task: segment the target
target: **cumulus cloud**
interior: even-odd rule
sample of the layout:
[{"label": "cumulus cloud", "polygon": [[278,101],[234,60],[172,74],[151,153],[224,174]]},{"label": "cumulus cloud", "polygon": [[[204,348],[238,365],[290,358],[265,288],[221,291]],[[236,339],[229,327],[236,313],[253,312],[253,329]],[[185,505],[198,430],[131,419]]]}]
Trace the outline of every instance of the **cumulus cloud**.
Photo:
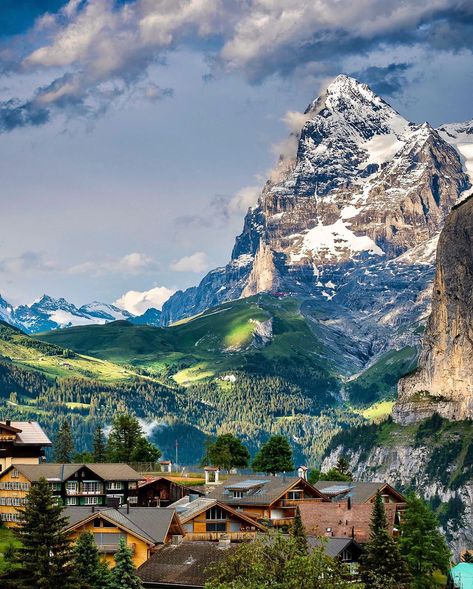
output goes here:
[{"label": "cumulus cloud", "polygon": [[[9,99],[0,103],[0,130],[9,131],[17,127],[45,124],[57,111],[92,116],[103,113],[114,100],[144,80],[149,66],[164,63],[168,52],[187,43],[198,49],[199,39],[203,40],[202,51],[208,51],[208,39],[212,40],[214,54],[209,61],[216,69],[242,72],[250,81],[257,82],[273,74],[285,76],[298,71],[320,79],[343,69],[343,61],[347,56],[366,54],[379,46],[424,46],[436,51],[465,49],[470,52],[473,29],[473,5],[470,0],[419,0],[408,2],[393,0],[337,0],[297,0],[174,0],[139,0],[123,3],[112,0],[70,0],[60,11],[40,17],[33,30],[19,37],[16,42],[0,49],[0,71],[26,75],[37,72],[50,73],[50,83],[37,88],[28,100]],[[153,101],[172,96],[172,89],[144,84],[143,97]]]},{"label": "cumulus cloud", "polygon": [[195,252],[193,255],[185,256],[170,265],[170,269],[176,272],[193,272],[198,273],[206,271],[209,267],[209,263],[207,255],[203,252]]},{"label": "cumulus cloud", "polygon": [[68,271],[72,274],[77,274],[88,273],[97,275],[120,272],[128,274],[133,274],[156,269],[156,264],[152,257],[145,254],[134,252],[126,255],[120,258],[95,261],[86,261],[71,267]]},{"label": "cumulus cloud", "polygon": [[127,292],[114,302],[115,305],[135,315],[143,314],[148,308],[154,308],[161,310],[163,305],[175,291],[163,286],[159,287],[155,287],[147,291],[139,291],[131,290]]}]

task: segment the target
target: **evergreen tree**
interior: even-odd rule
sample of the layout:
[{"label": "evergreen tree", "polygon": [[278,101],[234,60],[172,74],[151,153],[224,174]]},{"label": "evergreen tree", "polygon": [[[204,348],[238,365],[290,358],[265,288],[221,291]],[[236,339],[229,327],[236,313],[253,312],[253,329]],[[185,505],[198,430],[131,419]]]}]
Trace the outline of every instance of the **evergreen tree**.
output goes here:
[{"label": "evergreen tree", "polygon": [[373,507],[372,517],[370,527],[371,531],[369,541],[365,547],[365,551],[360,562],[360,576],[365,585],[371,589],[406,589],[410,587],[410,575],[406,563],[400,554],[398,546],[389,532],[385,510],[381,494],[378,489]]},{"label": "evergreen tree", "polygon": [[98,426],[96,429],[93,436],[93,442],[92,459],[94,463],[101,463],[106,462],[107,458],[106,454],[107,452],[105,436],[102,427]]},{"label": "evergreen tree", "polygon": [[22,568],[22,573],[19,587],[41,589],[67,589],[73,587],[73,569],[71,544],[67,534],[63,530],[68,521],[62,514],[62,507],[56,503],[46,479],[41,478],[37,484],[32,485],[25,505],[17,509],[22,520],[14,531],[22,544],[17,553],[17,558]]},{"label": "evergreen tree", "polygon": [[142,589],[142,585],[141,581],[137,575],[135,567],[133,563],[131,550],[127,546],[125,540],[121,537],[119,548],[115,556],[116,566],[112,569],[109,589]]},{"label": "evergreen tree", "polygon": [[297,507],[292,527],[291,526],[290,534],[294,541],[295,548],[298,554],[303,555],[307,555],[309,547],[305,530],[302,520],[300,512],[299,507]]},{"label": "evergreen tree", "polygon": [[110,581],[110,571],[106,563],[101,560],[99,552],[92,533],[86,532],[79,536],[74,547],[74,572],[76,579],[76,589],[100,589],[107,587]]},{"label": "evergreen tree", "polygon": [[401,529],[401,537],[399,543],[401,553],[406,561],[413,578],[412,589],[429,589],[433,586],[432,575],[437,571],[446,574],[450,567],[450,559],[451,555],[444,538],[439,531],[439,522],[434,514],[423,500],[412,494],[408,499],[408,504],[402,520]]},{"label": "evergreen tree", "polygon": [[465,552],[462,557],[462,562],[469,563],[473,563],[473,554],[470,552]]},{"label": "evergreen tree", "polygon": [[157,447],[147,440],[136,417],[126,413],[122,413],[116,415],[112,423],[112,427],[108,441],[108,448],[107,452],[108,458],[111,462],[156,462],[162,454]]},{"label": "evergreen tree", "polygon": [[292,450],[287,438],[281,435],[273,435],[260,449],[253,460],[252,467],[255,472],[264,472],[274,474],[282,472],[289,472],[294,470]]},{"label": "evergreen tree", "polygon": [[133,450],[131,454],[131,462],[151,462],[156,463],[161,456],[161,451],[153,444],[142,435],[137,441]]},{"label": "evergreen tree", "polygon": [[206,453],[204,461],[220,468],[229,471],[233,468],[245,468],[248,466],[250,455],[249,451],[237,437],[231,434],[224,434],[217,437],[215,441],[206,444]]},{"label": "evergreen tree", "polygon": [[74,454],[74,445],[71,430],[69,424],[66,419],[64,419],[59,429],[54,442],[53,452],[54,454],[54,461],[58,463],[70,463]]}]

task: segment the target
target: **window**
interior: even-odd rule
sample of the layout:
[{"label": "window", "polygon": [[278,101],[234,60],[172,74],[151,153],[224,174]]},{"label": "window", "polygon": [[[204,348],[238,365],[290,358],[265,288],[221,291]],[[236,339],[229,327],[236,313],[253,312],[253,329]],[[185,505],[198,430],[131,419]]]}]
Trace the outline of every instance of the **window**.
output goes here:
[{"label": "window", "polygon": [[13,522],[17,522],[21,521],[20,514],[14,513],[2,513],[1,516],[1,520],[4,521]]},{"label": "window", "polygon": [[78,490],[78,482],[74,481],[67,481],[66,484],[66,493],[69,494],[77,494]]},{"label": "window", "polygon": [[50,483],[51,492],[52,491],[60,491],[61,489],[61,483],[57,482],[53,482],[55,483]]},{"label": "window", "polygon": [[28,483],[16,482],[1,482],[0,485],[0,490],[23,490],[27,491],[29,488],[30,484]]},{"label": "window", "polygon": [[111,481],[107,483],[107,489],[110,490],[123,490],[124,488],[124,483],[121,481]]},{"label": "window", "polygon": [[97,481],[84,481],[82,491],[83,489],[83,493],[87,493],[94,494],[101,493],[103,488],[101,482]]},{"label": "window", "polygon": [[71,506],[78,505],[78,498],[76,497],[66,497],[65,501],[65,505],[67,506]]},{"label": "window", "polygon": [[233,498],[243,498],[244,494],[244,492],[242,491],[233,491]]},{"label": "window", "polygon": [[207,522],[206,525],[206,531],[209,532],[226,532],[226,522],[215,523]]},{"label": "window", "polygon": [[0,506],[18,506],[25,505],[26,503],[26,498],[14,497],[0,497]]},{"label": "window", "polygon": [[207,515],[206,519],[209,520],[215,521],[216,520],[225,520],[225,522],[227,518],[226,513],[223,509],[217,506],[211,508],[207,511]]},{"label": "window", "polygon": [[101,498],[99,497],[85,497],[84,500],[84,504],[87,505],[97,505],[101,503]]},{"label": "window", "polygon": [[11,477],[14,478],[18,478],[19,476],[19,471],[17,469],[13,469],[11,473]]},{"label": "window", "polygon": [[289,491],[288,494],[288,499],[291,500],[300,500],[301,498],[302,492],[300,491]]}]

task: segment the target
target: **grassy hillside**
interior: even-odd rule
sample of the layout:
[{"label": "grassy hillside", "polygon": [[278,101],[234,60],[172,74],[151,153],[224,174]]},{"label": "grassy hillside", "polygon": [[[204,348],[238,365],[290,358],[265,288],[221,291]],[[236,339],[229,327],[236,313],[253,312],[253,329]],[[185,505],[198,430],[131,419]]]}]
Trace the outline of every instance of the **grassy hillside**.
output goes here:
[{"label": "grassy hillside", "polygon": [[[242,371],[253,374],[277,374],[293,372],[295,366],[317,371],[327,379],[331,373],[331,366],[318,355],[323,351],[323,345],[312,333],[300,312],[300,302],[293,298],[277,299],[266,294],[228,303],[200,315],[167,328],[140,326],[121,321],[102,326],[87,326],[55,331],[37,336],[42,341],[71,349],[80,354],[87,354],[119,364],[141,368],[152,374],[172,376],[178,384],[186,385],[207,381],[219,375],[234,371]],[[271,325],[272,335],[266,343],[258,336],[259,326],[265,322]]]},{"label": "grassy hillside", "polygon": [[378,360],[362,373],[347,382],[344,388],[348,398],[354,406],[369,406],[380,401],[387,400],[395,400],[397,393],[397,384],[400,378],[417,367],[418,351],[415,347],[406,347],[400,350],[392,350],[381,356]]},{"label": "grassy hillside", "polygon": [[48,377],[55,378],[75,378],[96,379],[110,384],[130,381],[138,375],[136,371],[106,360],[76,353],[58,346],[38,341],[5,323],[0,320],[0,357],[7,359],[15,366],[34,370]]}]

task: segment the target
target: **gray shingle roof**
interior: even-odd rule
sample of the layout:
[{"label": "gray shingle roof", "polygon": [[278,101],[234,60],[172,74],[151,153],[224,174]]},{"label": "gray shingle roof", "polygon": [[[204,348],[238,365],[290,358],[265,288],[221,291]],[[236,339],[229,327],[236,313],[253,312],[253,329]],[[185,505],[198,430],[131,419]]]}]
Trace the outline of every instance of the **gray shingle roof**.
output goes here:
[{"label": "gray shingle roof", "polygon": [[19,464],[14,466],[31,482],[36,482],[43,477],[51,481],[63,481],[69,478],[77,471],[83,467],[86,467],[99,477],[107,481],[136,481],[142,478],[136,471],[126,464],[115,464],[109,463],[99,464],[73,464],[44,463],[40,464]]},{"label": "gray shingle roof", "polygon": [[362,550],[361,546],[356,541],[351,538],[333,538],[335,537],[321,539],[320,537],[308,536],[307,538],[309,546],[313,548],[324,546],[324,552],[329,556],[333,558],[337,557],[345,548],[354,547],[357,551],[361,552]]},{"label": "gray shingle roof", "polygon": [[[251,475],[235,475],[226,480],[222,484],[214,487],[207,497],[216,499],[221,502],[233,506],[256,505],[269,505],[275,501],[280,497],[288,490],[298,484],[307,488],[312,488],[316,496],[321,494],[304,480],[293,476],[277,476]],[[241,484],[245,488],[249,489],[243,498],[235,498],[229,489],[241,490]],[[254,487],[252,486],[260,482],[259,486]]]},{"label": "gray shingle roof", "polygon": [[190,520],[203,511],[213,506],[217,503],[216,499],[205,497],[200,497],[190,501],[190,496],[186,496],[171,504],[170,507],[176,510],[177,513],[181,522],[184,523]]},{"label": "gray shingle roof", "polygon": [[339,500],[350,497],[353,503],[366,503],[375,495],[378,489],[383,489],[386,485],[397,494],[401,495],[384,482],[362,482],[318,481],[314,486],[322,492],[333,498],[335,500]]},{"label": "gray shingle roof", "polygon": [[203,587],[208,577],[205,572],[209,565],[222,561],[233,553],[236,548],[235,543],[223,548],[216,542],[183,542],[178,545],[169,544],[159,549],[151,558],[138,568],[138,575],[144,583],[157,583],[174,586],[190,586],[198,588]]},{"label": "gray shingle roof", "polygon": [[100,513],[117,524],[120,527],[124,527],[149,541],[151,544],[160,544],[165,542],[173,517],[175,513],[173,509],[166,508],[134,507],[130,508],[129,512],[124,508],[95,507],[93,513],[90,507],[67,507],[64,511],[64,515],[69,518],[69,523],[66,529],[73,527],[85,520]]},{"label": "gray shingle roof", "polygon": [[[11,421],[10,423],[11,427],[20,430],[17,434],[14,444],[19,446],[24,445],[52,446],[52,443],[37,421],[30,421]],[[5,422],[0,422],[1,423],[5,424]]]}]

